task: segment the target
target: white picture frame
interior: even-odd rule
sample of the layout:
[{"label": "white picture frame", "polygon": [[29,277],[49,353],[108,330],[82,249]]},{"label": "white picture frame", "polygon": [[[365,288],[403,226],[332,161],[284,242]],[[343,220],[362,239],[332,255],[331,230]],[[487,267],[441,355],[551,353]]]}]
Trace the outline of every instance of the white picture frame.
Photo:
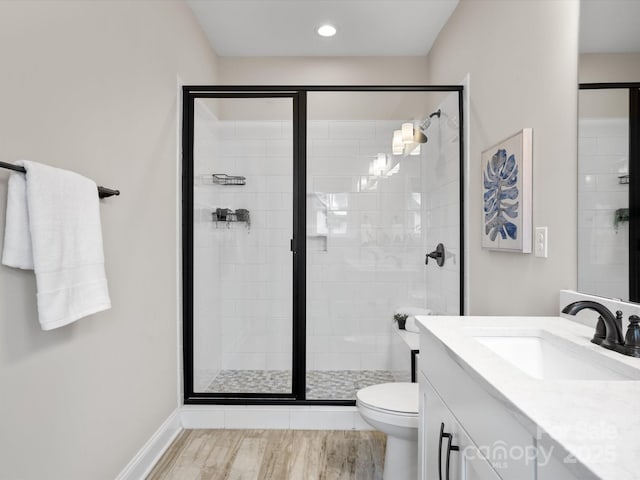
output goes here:
[{"label": "white picture frame", "polygon": [[481,177],[482,228],[481,237],[482,247],[487,249],[508,252],[531,253],[532,243],[532,128],[525,128],[515,134],[482,152]]}]

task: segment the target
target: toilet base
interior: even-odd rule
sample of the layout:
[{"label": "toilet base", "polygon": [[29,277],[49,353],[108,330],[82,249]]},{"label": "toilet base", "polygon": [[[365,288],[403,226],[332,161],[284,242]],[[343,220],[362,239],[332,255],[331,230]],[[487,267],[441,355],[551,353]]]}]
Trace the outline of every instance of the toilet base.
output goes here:
[{"label": "toilet base", "polygon": [[418,449],[418,444],[417,440],[408,440],[401,438],[387,435],[386,449],[383,476],[383,480],[417,480]]}]

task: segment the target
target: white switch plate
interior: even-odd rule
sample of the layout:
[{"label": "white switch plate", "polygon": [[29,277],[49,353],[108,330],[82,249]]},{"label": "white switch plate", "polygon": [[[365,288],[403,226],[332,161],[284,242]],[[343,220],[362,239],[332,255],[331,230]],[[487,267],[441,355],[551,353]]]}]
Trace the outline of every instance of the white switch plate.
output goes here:
[{"label": "white switch plate", "polygon": [[534,249],[534,253],[536,257],[548,258],[548,227],[536,227],[535,230]]}]

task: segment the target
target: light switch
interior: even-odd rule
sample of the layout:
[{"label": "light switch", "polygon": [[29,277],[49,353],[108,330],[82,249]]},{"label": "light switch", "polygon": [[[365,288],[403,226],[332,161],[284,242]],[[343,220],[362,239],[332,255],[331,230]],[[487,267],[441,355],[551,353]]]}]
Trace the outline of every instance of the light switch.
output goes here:
[{"label": "light switch", "polygon": [[535,230],[534,249],[534,253],[536,257],[548,258],[548,227],[536,227]]}]

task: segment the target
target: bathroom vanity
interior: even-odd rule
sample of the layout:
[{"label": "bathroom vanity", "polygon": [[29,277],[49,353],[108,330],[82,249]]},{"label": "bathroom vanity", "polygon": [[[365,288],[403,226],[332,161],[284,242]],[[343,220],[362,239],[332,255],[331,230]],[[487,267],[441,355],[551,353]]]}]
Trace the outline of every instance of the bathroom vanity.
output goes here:
[{"label": "bathroom vanity", "polygon": [[640,475],[637,465],[640,454],[640,414],[636,414],[635,405],[640,396],[640,359],[623,356],[590,343],[594,329],[560,317],[419,317],[421,330],[418,380],[420,387],[419,479],[424,480],[544,480],[637,479]]}]

